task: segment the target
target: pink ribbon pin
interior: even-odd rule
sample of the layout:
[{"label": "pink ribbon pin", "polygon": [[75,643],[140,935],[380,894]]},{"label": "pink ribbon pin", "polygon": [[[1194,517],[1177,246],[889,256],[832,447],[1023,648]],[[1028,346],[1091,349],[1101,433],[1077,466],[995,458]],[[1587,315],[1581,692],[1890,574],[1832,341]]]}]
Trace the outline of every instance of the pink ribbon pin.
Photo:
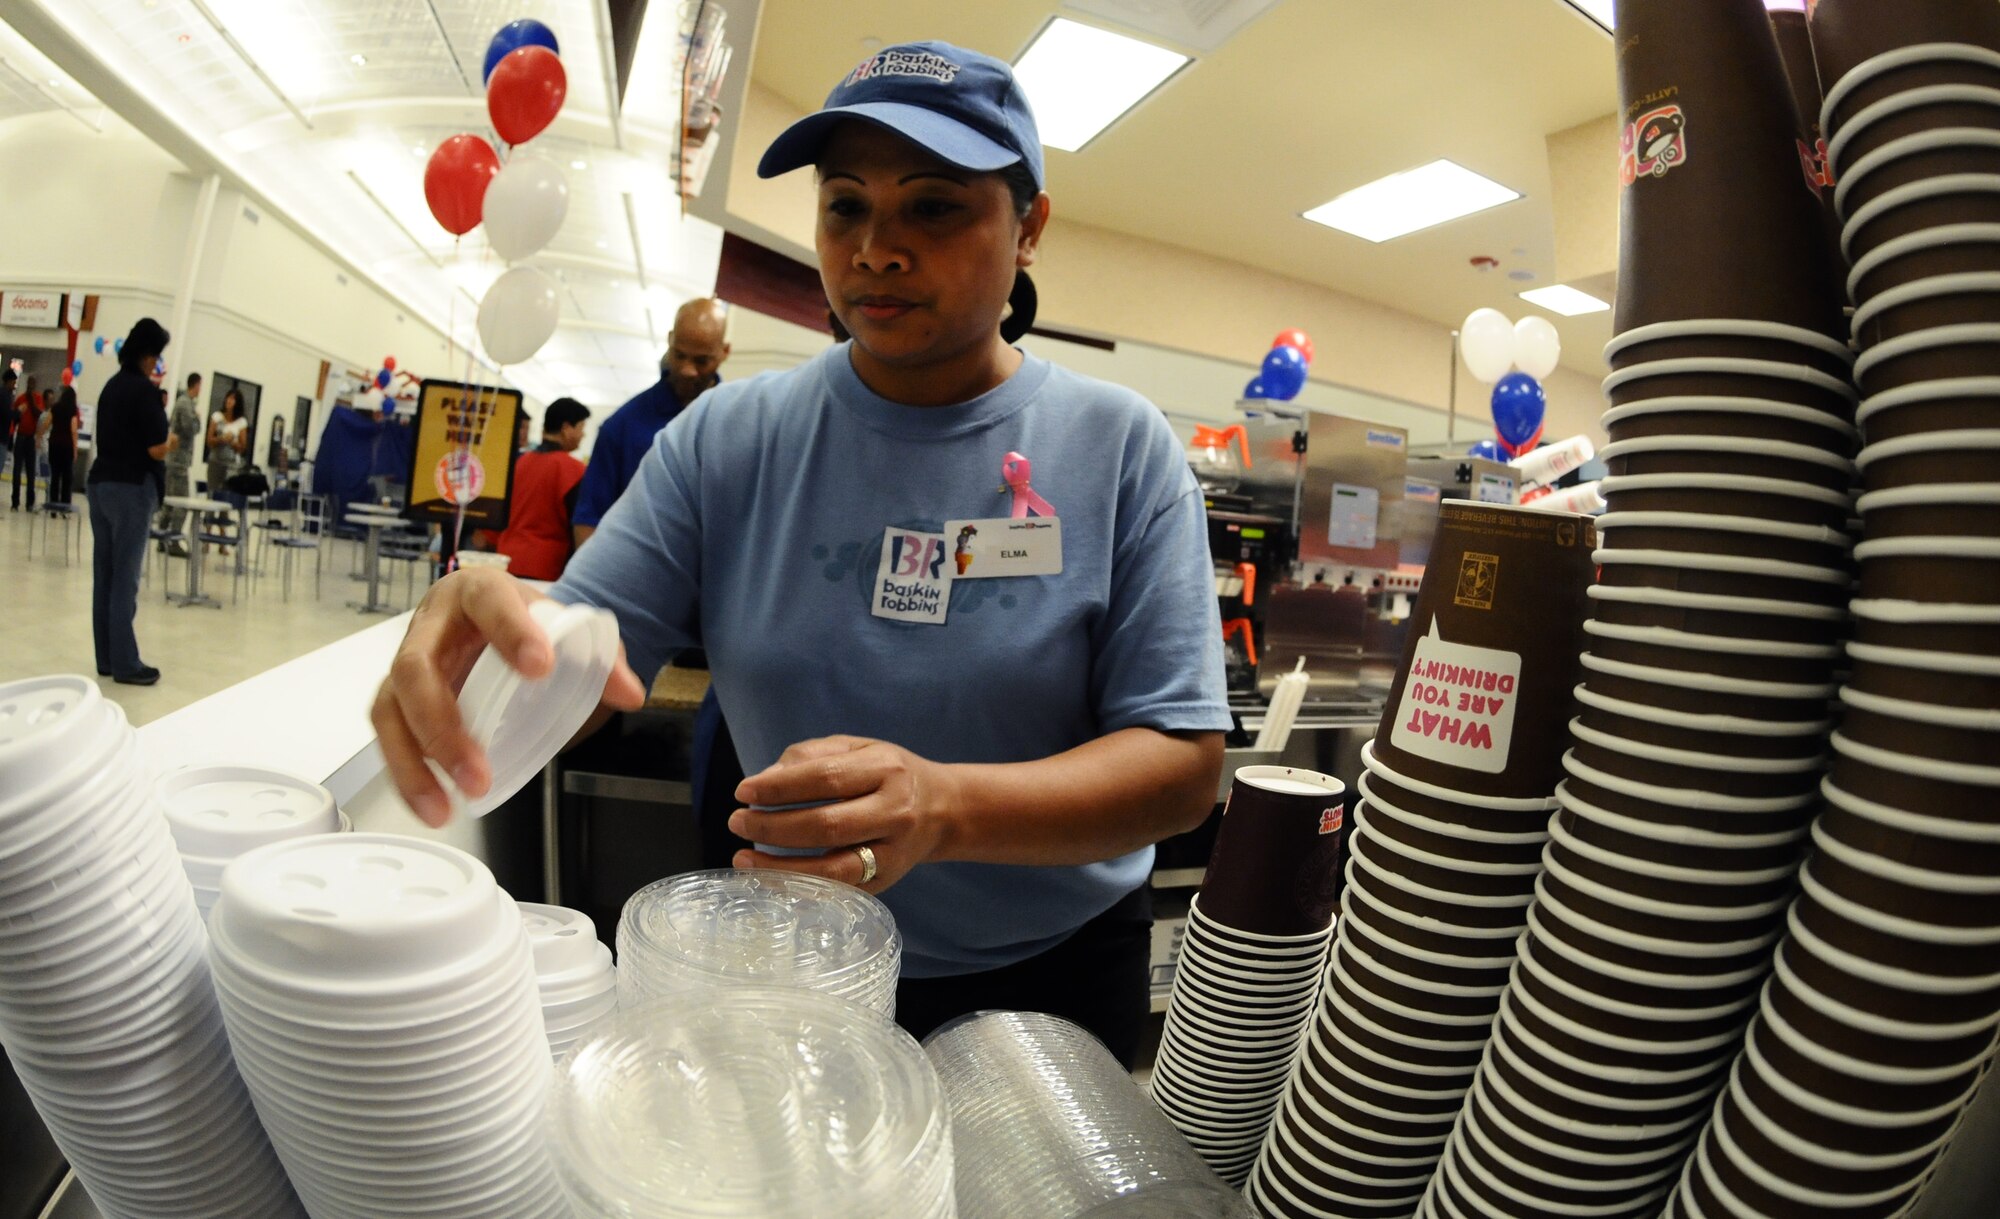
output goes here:
[{"label": "pink ribbon pin", "polygon": [[1018,519],[1027,517],[1032,510],[1038,516],[1051,517],[1056,516],[1055,508],[1031,488],[1032,465],[1029,459],[1016,452],[1009,452],[1003,461],[1003,476],[1006,486],[1013,494],[1011,517]]}]

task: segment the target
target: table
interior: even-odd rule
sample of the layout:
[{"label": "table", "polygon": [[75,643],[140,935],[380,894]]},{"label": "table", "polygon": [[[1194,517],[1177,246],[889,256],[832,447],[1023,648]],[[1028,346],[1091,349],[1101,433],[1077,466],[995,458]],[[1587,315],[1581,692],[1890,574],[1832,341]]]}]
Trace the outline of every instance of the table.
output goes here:
[{"label": "table", "polygon": [[181,606],[205,606],[219,609],[221,603],[204,592],[202,580],[206,545],[202,538],[201,515],[230,512],[230,504],[198,496],[169,496],[163,501],[167,506],[185,510],[189,515],[188,541],[190,549],[187,562],[188,585],[186,594],[168,594],[168,601]]},{"label": "table", "polygon": [[381,509],[363,505],[356,505],[348,508],[344,518],[349,522],[367,529],[365,578],[367,583],[367,598],[365,602],[348,602],[349,607],[363,613],[398,613],[395,607],[380,601],[380,547],[382,532],[385,528],[399,527],[403,523],[400,514],[392,509]]}]

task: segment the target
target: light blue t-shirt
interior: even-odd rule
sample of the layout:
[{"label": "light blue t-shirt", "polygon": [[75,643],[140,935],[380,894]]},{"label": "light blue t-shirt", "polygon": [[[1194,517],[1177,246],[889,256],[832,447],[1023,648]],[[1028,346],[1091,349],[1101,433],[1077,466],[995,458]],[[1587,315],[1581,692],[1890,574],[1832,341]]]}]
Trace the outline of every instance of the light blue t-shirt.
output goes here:
[{"label": "light blue t-shirt", "polygon": [[[1218,611],[1201,494],[1164,416],[1138,394],[1028,357],[1009,381],[969,403],[921,409],[886,401],[861,383],[842,344],[798,368],[715,388],[667,426],[593,539],[574,556],[553,595],[614,610],[634,670],[647,679],[680,648],[706,648],[716,691],[746,773],[758,773],[795,742],[842,733],[884,739],[937,762],[1011,763],[1047,758],[1119,729],[1222,730],[1229,728]],[[1050,948],[1149,878],[1151,847],[1106,862],[1073,868],[938,862],[920,866],[883,895],[904,933],[906,976],[944,976],[998,968]],[[952,581],[944,625],[888,620],[870,612],[886,527],[941,534],[946,521],[1010,516],[1002,465],[1011,451],[1032,461],[1032,485],[1061,519],[1062,574]]]}]

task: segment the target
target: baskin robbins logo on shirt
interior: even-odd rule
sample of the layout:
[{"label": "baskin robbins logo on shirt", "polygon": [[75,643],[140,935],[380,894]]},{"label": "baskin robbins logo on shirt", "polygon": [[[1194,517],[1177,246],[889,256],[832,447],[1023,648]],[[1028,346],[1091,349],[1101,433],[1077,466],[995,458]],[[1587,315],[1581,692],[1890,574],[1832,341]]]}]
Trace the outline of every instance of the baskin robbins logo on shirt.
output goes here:
[{"label": "baskin robbins logo on shirt", "polygon": [[960,66],[934,53],[896,49],[882,52],[862,61],[843,82],[843,87],[852,86],[866,80],[885,75],[911,76],[929,79],[941,84],[949,84],[955,79]]}]

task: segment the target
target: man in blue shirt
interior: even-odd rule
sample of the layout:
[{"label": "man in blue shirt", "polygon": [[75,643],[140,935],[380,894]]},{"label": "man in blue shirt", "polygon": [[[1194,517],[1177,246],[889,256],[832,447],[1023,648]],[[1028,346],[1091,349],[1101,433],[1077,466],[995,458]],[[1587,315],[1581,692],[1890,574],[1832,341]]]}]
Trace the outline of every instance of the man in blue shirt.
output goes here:
[{"label": "man in blue shirt", "polygon": [[687,302],[678,310],[661,363],[661,380],[624,404],[601,425],[578,497],[572,524],[576,546],[580,549],[627,487],[660,430],[705,391],[719,382],[719,369],[731,352],[726,337],[726,310],[721,302],[710,297]]}]

